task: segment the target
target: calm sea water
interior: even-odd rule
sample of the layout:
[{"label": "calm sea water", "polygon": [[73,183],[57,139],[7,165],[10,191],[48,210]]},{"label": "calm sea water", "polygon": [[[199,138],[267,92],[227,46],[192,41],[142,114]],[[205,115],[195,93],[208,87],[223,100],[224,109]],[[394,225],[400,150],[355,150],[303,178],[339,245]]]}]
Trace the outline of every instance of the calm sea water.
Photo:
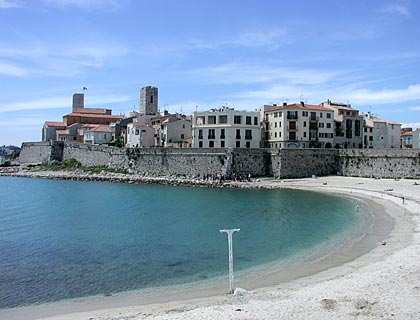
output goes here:
[{"label": "calm sea water", "polygon": [[234,235],[235,270],[243,270],[280,260],[290,259],[298,254],[305,256],[322,247],[322,243],[337,244],[344,238],[354,236],[354,231],[366,222],[362,215],[355,215],[355,200],[316,193],[286,190],[236,190],[100,183],[0,177],[0,308],[10,307],[99,294],[103,294],[210,279],[227,273],[227,240],[225,234],[221,235],[218,230],[225,228],[241,228],[241,232]]}]

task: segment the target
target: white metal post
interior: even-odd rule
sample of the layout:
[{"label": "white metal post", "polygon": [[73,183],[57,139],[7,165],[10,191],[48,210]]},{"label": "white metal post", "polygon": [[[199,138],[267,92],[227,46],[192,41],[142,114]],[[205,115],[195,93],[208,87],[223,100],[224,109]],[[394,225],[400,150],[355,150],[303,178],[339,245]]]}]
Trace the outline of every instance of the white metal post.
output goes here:
[{"label": "white metal post", "polygon": [[238,232],[241,230],[239,229],[224,229],[222,230],[218,230],[222,233],[226,233],[228,237],[228,241],[229,259],[229,287],[230,291],[229,291],[231,294],[234,293],[233,282],[234,277],[233,272],[233,243],[232,236],[234,232]]}]

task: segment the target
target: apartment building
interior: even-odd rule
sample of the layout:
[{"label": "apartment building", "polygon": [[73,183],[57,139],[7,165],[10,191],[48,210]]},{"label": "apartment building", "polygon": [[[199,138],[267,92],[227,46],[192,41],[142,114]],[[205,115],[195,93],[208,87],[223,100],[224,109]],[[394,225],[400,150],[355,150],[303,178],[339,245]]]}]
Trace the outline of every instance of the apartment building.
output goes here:
[{"label": "apartment building", "polygon": [[413,143],[412,138],[413,140],[413,135],[412,128],[402,128],[401,131],[401,148],[411,148],[413,147]]},{"label": "apartment building", "polygon": [[317,105],[311,105],[302,103],[291,104],[283,103],[283,105],[264,105],[260,110],[263,119],[262,134],[262,146],[269,148],[332,148],[334,135],[334,122],[333,111],[327,108]]},{"label": "apartment building", "polygon": [[401,124],[391,121],[385,120],[375,117],[369,113],[363,115],[363,148],[400,148],[401,134]]},{"label": "apartment building", "polygon": [[420,128],[415,129],[417,130],[412,131],[412,148],[420,149]]},{"label": "apartment building", "polygon": [[193,148],[259,148],[261,139],[260,120],[260,116],[259,112],[242,111],[238,111],[231,108],[224,107],[219,109],[215,109],[205,112],[194,112],[192,119],[192,144]]},{"label": "apartment building", "polygon": [[359,110],[352,108],[350,104],[346,104],[333,102],[330,99],[324,102],[320,105],[331,110],[334,112],[334,135],[333,148],[363,148],[363,122],[362,118],[359,114]]}]

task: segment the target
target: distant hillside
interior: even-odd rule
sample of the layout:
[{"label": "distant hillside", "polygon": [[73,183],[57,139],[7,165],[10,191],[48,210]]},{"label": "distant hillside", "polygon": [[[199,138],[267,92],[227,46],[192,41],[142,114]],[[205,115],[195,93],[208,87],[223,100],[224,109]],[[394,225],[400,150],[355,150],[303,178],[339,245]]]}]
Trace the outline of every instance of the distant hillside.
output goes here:
[{"label": "distant hillside", "polygon": [[19,153],[21,149],[19,147],[11,145],[7,146],[3,145],[5,146],[0,146],[0,156],[10,155],[15,152],[15,153]]}]

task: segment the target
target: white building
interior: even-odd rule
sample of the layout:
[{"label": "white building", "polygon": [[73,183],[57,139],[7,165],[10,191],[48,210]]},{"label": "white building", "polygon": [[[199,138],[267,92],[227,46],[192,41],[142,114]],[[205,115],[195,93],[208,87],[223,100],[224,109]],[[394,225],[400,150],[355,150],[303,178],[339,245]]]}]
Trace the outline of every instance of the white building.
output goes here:
[{"label": "white building", "polygon": [[363,135],[363,148],[400,148],[401,134],[401,124],[396,122],[390,121],[385,120],[374,117],[369,113],[363,115],[364,126]]},{"label": "white building", "polygon": [[241,111],[237,111],[232,108],[215,109],[205,112],[194,112],[192,120],[192,144],[193,148],[259,148],[261,139],[260,122],[260,114],[257,112]]},{"label": "white building", "polygon": [[416,149],[420,148],[420,128],[419,128],[414,131],[412,131],[412,148],[416,148]]},{"label": "white building", "polygon": [[127,124],[127,129],[126,136],[127,138],[126,147],[132,148],[136,148],[151,147],[155,146],[155,130],[152,126],[146,125],[140,122],[140,123],[136,121],[131,123]]},{"label": "white building", "polygon": [[302,102],[298,104],[268,105],[264,105],[260,110],[262,118],[263,116],[262,143],[263,147],[274,148],[329,148],[333,147],[334,118],[332,110],[318,105],[309,105]]},{"label": "white building", "polygon": [[160,127],[158,127],[156,133],[160,138],[163,143],[163,147],[178,147],[182,148],[187,147],[191,147],[192,141],[192,129],[191,120],[182,118],[168,118],[161,123]]},{"label": "white building", "polygon": [[85,144],[107,144],[111,142],[112,140],[112,131],[109,127],[109,125],[94,125],[83,130],[83,139]]},{"label": "white building", "polygon": [[334,137],[333,148],[363,148],[363,122],[362,118],[359,114],[358,110],[352,108],[349,104],[337,103],[328,100],[320,105],[331,110],[334,112]]}]

